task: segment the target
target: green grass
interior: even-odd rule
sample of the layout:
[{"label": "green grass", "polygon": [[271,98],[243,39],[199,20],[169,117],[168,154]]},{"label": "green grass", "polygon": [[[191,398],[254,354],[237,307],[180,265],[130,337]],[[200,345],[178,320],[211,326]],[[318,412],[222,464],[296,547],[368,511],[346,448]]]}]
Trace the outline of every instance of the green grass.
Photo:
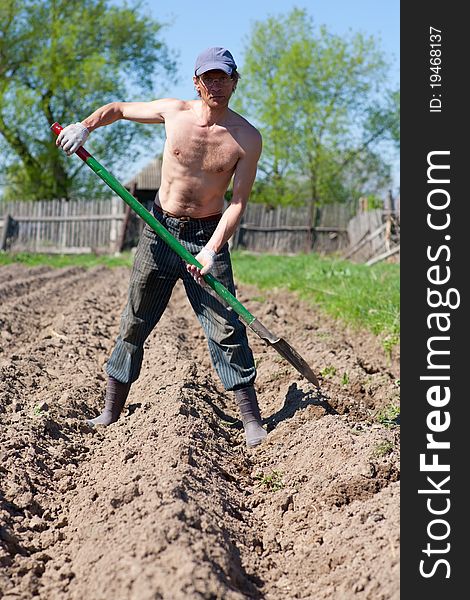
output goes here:
[{"label": "green grass", "polygon": [[282,473],[278,471],[272,471],[272,474],[265,474],[263,473],[256,475],[255,479],[259,480],[258,481],[258,486],[264,486],[266,490],[273,491],[277,491],[283,488],[284,484],[282,480]]},{"label": "green grass", "polygon": [[87,254],[79,254],[75,255],[69,254],[45,254],[25,253],[9,254],[1,252],[0,255],[0,266],[15,263],[20,263],[30,267],[46,265],[56,268],[60,268],[72,266],[77,266],[87,268],[103,265],[110,267],[131,266],[133,258],[130,252],[125,252],[118,256]]},{"label": "green grass", "polygon": [[399,425],[400,419],[400,408],[396,403],[391,403],[381,410],[377,415],[377,421],[386,427],[394,427]]},{"label": "green grass", "polygon": [[333,377],[336,373],[336,368],[333,366],[325,366],[320,372],[321,376],[325,378],[329,378]]},{"label": "green grass", "polygon": [[232,254],[236,281],[256,285],[260,290],[280,288],[297,293],[300,297],[334,317],[354,327],[364,328],[381,337],[384,349],[388,354],[399,339],[400,328],[399,313],[399,289],[400,267],[396,264],[379,263],[370,267],[365,265],[337,259],[321,257],[314,254],[301,254],[294,256],[261,255],[237,251]]},{"label": "green grass", "polygon": [[373,456],[380,458],[384,457],[392,452],[394,448],[394,444],[388,440],[384,440],[384,441],[378,444],[373,451]]}]

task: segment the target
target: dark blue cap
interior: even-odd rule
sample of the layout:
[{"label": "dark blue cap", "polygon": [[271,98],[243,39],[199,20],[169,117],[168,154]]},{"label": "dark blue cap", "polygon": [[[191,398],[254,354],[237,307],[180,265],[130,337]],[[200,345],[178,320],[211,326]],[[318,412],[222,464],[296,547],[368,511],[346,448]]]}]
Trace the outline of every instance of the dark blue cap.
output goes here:
[{"label": "dark blue cap", "polygon": [[213,47],[207,49],[200,53],[196,60],[195,69],[195,75],[198,76],[210,70],[221,70],[230,75],[237,67],[232,55],[227,49],[219,47]]}]

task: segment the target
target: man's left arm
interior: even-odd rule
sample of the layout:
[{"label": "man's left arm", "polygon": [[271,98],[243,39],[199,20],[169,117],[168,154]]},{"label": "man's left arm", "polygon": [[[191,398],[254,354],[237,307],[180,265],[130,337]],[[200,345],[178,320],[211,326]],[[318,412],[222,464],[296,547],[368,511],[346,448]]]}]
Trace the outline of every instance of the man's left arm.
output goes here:
[{"label": "man's left arm", "polygon": [[253,128],[248,138],[244,156],[238,162],[234,174],[232,198],[229,205],[223,214],[212,236],[206,245],[196,258],[204,267],[199,271],[196,267],[188,265],[188,269],[197,279],[211,271],[216,255],[235,232],[245,211],[249,197],[256,175],[258,161],[260,157],[262,148],[262,141],[261,136],[257,130]]}]

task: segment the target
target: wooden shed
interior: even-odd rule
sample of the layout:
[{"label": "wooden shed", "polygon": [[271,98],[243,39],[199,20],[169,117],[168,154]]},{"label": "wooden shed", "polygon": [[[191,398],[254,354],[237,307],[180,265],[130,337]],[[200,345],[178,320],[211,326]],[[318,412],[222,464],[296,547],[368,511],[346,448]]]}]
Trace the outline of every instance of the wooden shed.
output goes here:
[{"label": "wooden shed", "polygon": [[125,183],[125,186],[142,204],[147,205],[148,202],[151,205],[160,186],[161,180],[161,167],[162,161],[160,156],[158,156],[149,161],[146,166],[131,179]]},{"label": "wooden shed", "polygon": [[[133,177],[124,184],[124,185],[137,200],[150,211],[161,182],[161,168],[162,160],[160,155],[152,159]],[[126,215],[123,224],[121,235],[120,249],[127,249],[136,245],[144,224],[143,220],[128,206],[126,206]]]}]

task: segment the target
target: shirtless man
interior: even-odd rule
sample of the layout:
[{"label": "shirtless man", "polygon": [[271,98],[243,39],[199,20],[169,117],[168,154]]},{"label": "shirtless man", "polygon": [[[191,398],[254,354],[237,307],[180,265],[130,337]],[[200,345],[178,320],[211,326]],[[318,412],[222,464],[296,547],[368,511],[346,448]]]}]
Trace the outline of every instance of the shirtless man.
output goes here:
[{"label": "shirtless man", "polygon": [[[129,284],[128,302],[121,319],[120,335],[106,367],[108,378],[104,410],[100,416],[88,422],[92,425],[109,425],[117,420],[124,406],[131,384],[139,377],[143,356],[143,344],[165,310],[176,281],[181,277],[190,302],[205,331],[212,362],[226,390],[234,391],[244,427],[247,445],[251,447],[261,443],[267,434],[263,428],[254,385],[256,370],[245,327],[234,312],[225,306],[204,286],[202,276],[210,272],[235,294],[228,242],[238,226],[245,209],[255,178],[262,145],[261,135],[251,124],[227,106],[238,82],[237,66],[230,51],[215,46],[204,51],[197,58],[193,80],[200,100],[161,99],[149,102],[113,102],[98,109],[81,122],[65,127],[55,143],[71,156],[86,140],[91,131],[121,119],[145,123],[164,123],[166,134],[162,165],[161,185],[153,207],[154,216],[204,265],[202,269],[186,264],[168,247],[148,225],[144,228],[137,250]],[[224,195],[233,177],[233,198],[223,213]]]}]

